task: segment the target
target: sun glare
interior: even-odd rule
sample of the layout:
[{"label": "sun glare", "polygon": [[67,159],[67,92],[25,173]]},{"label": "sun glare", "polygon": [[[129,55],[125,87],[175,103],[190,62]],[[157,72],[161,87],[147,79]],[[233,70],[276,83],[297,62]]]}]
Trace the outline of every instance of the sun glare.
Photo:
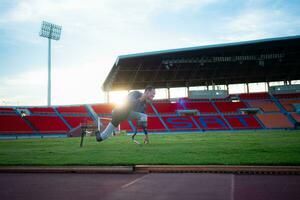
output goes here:
[{"label": "sun glare", "polygon": [[128,93],[127,91],[116,91],[114,92],[110,92],[109,94],[109,98],[111,103],[115,103],[117,106],[121,106],[125,104],[126,100],[126,97]]}]

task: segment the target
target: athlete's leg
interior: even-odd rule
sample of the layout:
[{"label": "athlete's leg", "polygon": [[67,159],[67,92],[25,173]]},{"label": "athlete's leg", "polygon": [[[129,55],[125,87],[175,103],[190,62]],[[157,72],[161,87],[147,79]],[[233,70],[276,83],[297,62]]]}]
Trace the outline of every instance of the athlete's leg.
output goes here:
[{"label": "athlete's leg", "polygon": [[134,126],[134,134],[132,135],[132,139],[133,141],[137,133],[137,129],[138,131],[137,127]]},{"label": "athlete's leg", "polygon": [[128,116],[129,113],[127,109],[117,108],[112,111],[112,120],[107,126],[103,132],[99,132],[101,131],[99,129],[96,133],[96,138],[99,142],[106,139],[112,134],[115,129],[119,125],[121,121],[125,120]]},{"label": "athlete's leg", "polygon": [[143,130],[145,135],[144,139],[144,143],[147,144],[149,143],[149,139],[148,134],[147,127],[143,127]]},{"label": "athlete's leg", "polygon": [[145,144],[149,143],[149,140],[147,128],[147,115],[143,113],[139,113],[138,118],[138,126],[143,128],[144,133],[145,135],[144,142]]}]

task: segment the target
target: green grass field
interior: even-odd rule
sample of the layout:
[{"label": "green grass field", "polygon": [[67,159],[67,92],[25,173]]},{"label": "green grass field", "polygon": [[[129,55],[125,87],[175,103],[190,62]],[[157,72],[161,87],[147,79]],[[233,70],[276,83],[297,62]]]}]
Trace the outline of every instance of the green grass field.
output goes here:
[{"label": "green grass field", "polygon": [[[150,144],[146,145],[137,145],[132,142],[130,136],[117,136],[101,143],[97,143],[94,137],[86,137],[83,148],[79,148],[80,138],[40,139],[29,139],[0,141],[0,165],[73,165],[124,165],[147,164],[186,165],[249,165],[300,165],[300,131],[245,131],[241,132],[212,132],[197,134],[180,134],[158,135],[150,135]],[[142,141],[142,136],[137,136],[138,141]]]}]

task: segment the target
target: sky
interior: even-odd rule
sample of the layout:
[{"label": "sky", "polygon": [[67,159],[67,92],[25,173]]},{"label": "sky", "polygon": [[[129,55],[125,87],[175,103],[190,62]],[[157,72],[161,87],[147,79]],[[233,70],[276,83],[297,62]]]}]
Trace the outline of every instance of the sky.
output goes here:
[{"label": "sky", "polygon": [[[42,106],[47,104],[47,66],[48,44],[47,39],[39,36],[42,21],[47,21],[62,26],[62,32],[60,41],[52,41],[52,105],[69,105],[91,103],[100,103],[105,101],[105,96],[101,88],[104,81],[118,56],[135,53],[207,45],[295,35],[300,35],[300,5],[299,0],[174,0],[170,1],[162,0],[46,0],[0,0],[0,105],[15,105]],[[111,94],[111,101],[119,101],[126,93]]]}]

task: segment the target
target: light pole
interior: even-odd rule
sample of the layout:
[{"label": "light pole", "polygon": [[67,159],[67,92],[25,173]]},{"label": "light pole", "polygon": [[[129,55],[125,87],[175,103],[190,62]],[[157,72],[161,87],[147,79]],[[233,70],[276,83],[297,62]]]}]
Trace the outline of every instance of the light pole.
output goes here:
[{"label": "light pole", "polygon": [[51,39],[55,40],[59,40],[60,39],[62,26],[60,26],[44,21],[42,23],[40,34],[41,38],[42,37],[48,38],[48,98],[47,102],[48,106],[51,106]]}]

